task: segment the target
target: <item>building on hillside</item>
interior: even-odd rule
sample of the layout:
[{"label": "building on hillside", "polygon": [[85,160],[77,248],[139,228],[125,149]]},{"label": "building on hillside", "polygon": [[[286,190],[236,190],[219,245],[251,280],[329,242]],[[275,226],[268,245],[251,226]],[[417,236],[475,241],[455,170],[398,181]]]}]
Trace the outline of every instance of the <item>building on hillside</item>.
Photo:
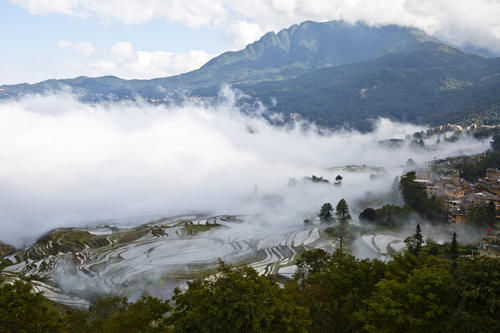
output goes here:
[{"label": "building on hillside", "polygon": [[486,177],[489,179],[496,179],[500,178],[500,170],[495,168],[488,168],[486,171]]},{"label": "building on hillside", "polygon": [[492,234],[485,237],[484,237],[480,243],[479,248],[480,255],[486,256],[494,258],[500,258],[500,233],[496,234],[496,235]]},{"label": "building on hillside", "polygon": [[465,224],[466,220],[466,210],[463,206],[460,200],[449,200],[448,203],[448,222],[454,224],[458,224],[462,225]]}]

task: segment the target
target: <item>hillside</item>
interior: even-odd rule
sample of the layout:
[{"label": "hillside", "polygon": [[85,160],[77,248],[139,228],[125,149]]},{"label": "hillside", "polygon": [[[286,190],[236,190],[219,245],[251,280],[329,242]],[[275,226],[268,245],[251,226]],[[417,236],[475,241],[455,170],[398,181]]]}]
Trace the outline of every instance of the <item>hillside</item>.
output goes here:
[{"label": "hillside", "polygon": [[321,69],[287,81],[266,83],[239,87],[252,96],[261,100],[273,111],[288,115],[295,113],[326,126],[334,126],[348,124],[364,129],[370,124],[365,119],[373,119],[381,116],[416,123],[428,123],[434,125],[451,121],[458,122],[474,115],[479,119],[486,114],[498,119],[498,114],[500,103],[500,59],[488,59],[464,53],[453,47],[434,42],[427,42],[422,44],[415,50],[392,53],[369,61]]},{"label": "hillside", "polygon": [[304,118],[329,127],[347,124],[365,130],[371,126],[367,120],[383,116],[405,121],[435,125],[442,123],[469,121],[492,123],[500,121],[500,58],[490,59],[464,51],[430,37],[420,30],[392,25],[371,28],[363,24],[352,25],[337,21],[321,23],[307,21],[276,33],[270,32],[240,51],[223,53],[195,71],[171,77],[148,80],[124,80],[111,76],[95,78],[81,77],[63,80],[50,80],[31,85],[27,84],[0,86],[0,98],[18,97],[27,94],[57,91],[69,86],[83,101],[92,102],[142,98],[153,103],[173,103],[186,95],[206,97],[216,96],[222,84],[230,84],[264,103],[271,111],[286,114],[298,113]]},{"label": "hillside", "polygon": [[33,85],[25,84],[6,86],[0,86],[3,95],[14,96],[27,93],[41,93],[47,90],[58,90],[63,85],[69,86],[78,92],[88,95],[86,99],[97,99],[107,94],[114,94],[121,98],[137,94],[146,97],[161,97],[166,93],[171,94],[180,89],[219,88],[221,84],[250,84],[263,81],[284,80],[324,67],[369,60],[388,53],[416,48],[421,42],[432,39],[419,30],[391,25],[380,27],[370,27],[363,24],[352,25],[337,21],[322,23],[307,21],[276,33],[272,32],[267,33],[257,41],[236,52],[226,52],[212,59],[198,70],[175,76],[150,80],[123,80],[111,76],[95,78],[82,77],[64,80],[48,80]]}]

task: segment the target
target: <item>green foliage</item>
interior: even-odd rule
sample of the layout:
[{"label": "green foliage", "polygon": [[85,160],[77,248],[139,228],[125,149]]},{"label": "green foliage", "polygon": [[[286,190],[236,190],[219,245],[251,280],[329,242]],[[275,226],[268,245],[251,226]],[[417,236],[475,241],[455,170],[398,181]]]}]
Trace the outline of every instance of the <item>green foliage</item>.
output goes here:
[{"label": "green foliage", "polygon": [[[413,51],[385,55],[369,61],[326,68],[303,75],[294,79],[277,82],[262,83],[247,87],[242,87],[244,91],[266,102],[273,99],[279,103],[269,106],[271,111],[280,112],[284,114],[299,113],[302,117],[328,127],[341,126],[347,124],[362,130],[372,130],[373,124],[366,120],[381,116],[399,120],[437,125],[445,123],[456,123],[466,120],[468,125],[477,119],[467,119],[473,114],[492,124],[497,124],[500,119],[498,110],[500,105],[500,83],[498,63],[463,53],[456,49],[443,47],[437,43],[424,43],[421,47]],[[453,78],[472,83],[453,90],[442,90],[442,83],[444,78]]]},{"label": "green foliage", "polygon": [[375,221],[376,217],[376,210],[372,208],[366,208],[360,213],[359,218],[360,220],[364,221],[371,222]]},{"label": "green foliage", "polygon": [[415,234],[406,238],[404,241],[409,252],[416,256],[418,256],[423,244],[423,237],[421,233],[421,229],[419,224],[417,224]]},{"label": "green foliage", "polygon": [[367,208],[361,213],[359,217],[361,221],[366,222],[372,222],[378,225],[390,227],[398,226],[402,224],[407,221],[411,214],[412,210],[406,205],[402,207],[395,205],[384,205],[383,207],[375,210],[371,208]]},{"label": "green foliage", "polygon": [[[88,311],[73,310],[70,314],[58,311],[39,293],[33,292],[30,285],[21,281],[0,285],[0,332],[65,332],[78,333],[101,332],[107,333],[126,332],[361,332],[500,332],[500,260],[486,257],[468,257],[469,249],[458,246],[455,235],[451,244],[439,245],[429,240],[418,252],[418,257],[409,252],[397,254],[388,262],[376,260],[360,260],[351,255],[337,251],[332,254],[320,249],[303,252],[297,262],[298,269],[293,281],[287,282],[282,289],[271,277],[261,276],[249,266],[233,266],[222,263],[215,274],[206,279],[189,282],[186,292],[174,291],[173,308],[165,301],[145,296],[134,303],[128,303],[124,297],[108,297],[95,302]],[[413,238],[419,239],[417,230]],[[455,270],[450,269],[455,261]]]},{"label": "green foliage", "polygon": [[18,280],[12,283],[4,283],[0,285],[0,332],[4,333],[24,333],[51,332],[61,332],[62,327],[61,322],[61,315],[55,308],[50,306],[50,302],[39,292],[34,292],[31,284]]},{"label": "green foliage", "polygon": [[310,273],[317,273],[321,271],[325,268],[327,263],[331,258],[330,254],[322,249],[312,249],[314,250],[305,251],[297,261],[296,263],[297,269],[294,275],[294,279],[298,281],[303,281],[306,276]]},{"label": "green foliage", "polygon": [[217,273],[209,279],[190,282],[188,290],[183,294],[177,289],[173,298],[175,302],[175,307],[171,316],[171,320],[176,332],[305,332],[309,323],[306,308],[298,305],[293,301],[294,295],[286,289],[282,289],[270,278],[266,276],[261,276],[253,269],[247,266],[239,266],[235,267],[221,263]]},{"label": "green foliage", "polygon": [[486,173],[486,169],[491,168],[500,168],[500,152],[488,152],[484,157],[480,156],[474,161],[470,161],[464,164],[459,166],[460,176],[465,179],[469,181],[475,181],[479,178],[484,177]]},{"label": "green foliage", "polygon": [[424,267],[414,269],[405,281],[383,279],[376,286],[376,290],[366,302],[368,307],[357,312],[355,316],[364,323],[364,330],[371,332],[449,332],[451,325],[451,317],[454,308],[455,298],[452,276],[447,270],[439,267]]},{"label": "green foliage", "polygon": [[401,177],[400,186],[401,193],[405,203],[421,216],[432,221],[446,221],[446,215],[443,211],[443,205],[442,200],[435,197],[428,198],[425,189],[423,185],[415,181],[416,177],[416,173],[412,171]]},{"label": "green foliage", "polygon": [[310,181],[314,183],[325,183],[329,184],[330,183],[328,179],[326,179],[321,176],[318,177],[314,175],[310,176],[312,177],[306,177],[305,179]]},{"label": "green foliage", "polygon": [[351,219],[348,206],[345,200],[346,199],[341,199],[338,203],[336,207],[336,211],[335,213],[338,219],[341,223],[343,223]]},{"label": "green foliage", "polygon": [[500,132],[499,134],[497,130],[494,135],[492,139],[491,146],[493,151],[496,152],[500,152]]},{"label": "green foliage", "polygon": [[457,327],[464,332],[499,332],[500,330],[500,297],[500,260],[486,257],[476,257],[471,259],[466,259],[456,268],[456,290],[459,297],[457,311]]},{"label": "green foliage", "polygon": [[99,332],[114,333],[126,332],[135,333],[152,333],[167,332],[168,324],[166,315],[170,308],[168,301],[163,301],[159,299],[150,297],[142,297],[134,303],[128,303],[126,298],[122,297],[109,297],[100,300],[91,306],[88,312],[75,312],[67,316],[65,322],[65,328],[68,332],[83,333]]},{"label": "green foliage", "polygon": [[308,332],[348,332],[359,331],[363,324],[356,320],[351,314],[365,307],[363,300],[370,296],[376,283],[384,276],[384,264],[378,261],[360,260],[351,255],[341,253],[337,251],[326,261],[321,261],[320,267],[312,265],[310,270],[306,272],[306,276],[299,290],[302,298],[300,302],[310,309],[310,315],[312,322]]},{"label": "green foliage", "polygon": [[320,210],[319,216],[321,221],[327,223],[332,221],[333,219],[332,214],[333,206],[328,202],[323,204]]},{"label": "green foliage", "polygon": [[494,204],[492,203],[486,205],[476,204],[472,204],[467,207],[466,219],[468,224],[479,226],[483,226],[485,227],[494,225],[496,221],[496,209]]}]

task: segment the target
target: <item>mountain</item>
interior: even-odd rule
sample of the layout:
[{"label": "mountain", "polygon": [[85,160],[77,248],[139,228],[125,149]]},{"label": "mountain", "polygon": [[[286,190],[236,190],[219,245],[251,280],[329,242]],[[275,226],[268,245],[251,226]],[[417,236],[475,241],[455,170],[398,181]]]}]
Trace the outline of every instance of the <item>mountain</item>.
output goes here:
[{"label": "mountain", "polygon": [[449,122],[460,122],[470,117],[483,118],[488,115],[493,122],[500,120],[500,58],[489,59],[474,55],[467,54],[454,47],[437,42],[429,41],[421,44],[415,49],[392,53],[368,61],[320,69],[287,81],[271,82],[239,87],[251,96],[260,100],[272,111],[294,116],[300,115],[328,127],[348,124],[364,130],[371,124],[365,120],[383,116],[397,120],[436,125]]},{"label": "mountain", "polygon": [[276,33],[270,32],[241,51],[224,53],[208,62],[198,70],[176,76],[147,80],[124,80],[111,76],[95,78],[82,77],[64,80],[49,80],[34,84],[0,86],[0,98],[15,97],[33,93],[43,93],[69,87],[85,102],[141,98],[156,103],[169,103],[187,95],[209,97],[217,95],[222,84],[230,84],[264,103],[270,110],[294,117],[298,115],[325,126],[332,127],[348,124],[361,129],[368,129],[371,124],[365,120],[382,116],[407,121],[434,125],[445,122],[477,121],[500,122],[500,58],[487,58],[442,42],[417,29],[392,25],[373,27],[358,23],[353,25],[340,21],[320,23],[307,21]]},{"label": "mountain", "polygon": [[421,42],[432,39],[420,30],[392,25],[377,27],[372,27],[362,24],[351,25],[340,21],[321,23],[307,21],[276,33],[270,31],[257,41],[236,52],[226,52],[212,59],[199,69],[191,72],[175,76],[150,80],[124,80],[110,76],[95,78],[82,77],[64,80],[48,80],[33,85],[25,84],[6,86],[0,86],[2,95],[14,96],[30,93],[41,93],[45,91],[58,90],[64,85],[70,87],[90,100],[103,98],[110,93],[122,98],[138,95],[149,98],[160,98],[169,93],[186,89],[190,90],[207,89],[211,91],[218,90],[222,84],[251,84],[264,81],[285,80],[320,68],[367,60],[393,52],[416,48]]}]

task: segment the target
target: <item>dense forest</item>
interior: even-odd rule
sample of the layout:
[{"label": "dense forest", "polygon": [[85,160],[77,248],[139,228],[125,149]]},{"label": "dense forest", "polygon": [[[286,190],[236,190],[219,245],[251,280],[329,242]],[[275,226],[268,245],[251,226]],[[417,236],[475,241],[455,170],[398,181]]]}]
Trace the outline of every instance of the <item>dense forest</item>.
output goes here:
[{"label": "dense forest", "polygon": [[470,257],[470,248],[458,246],[454,238],[451,243],[439,245],[431,241],[396,256],[389,262],[368,259],[360,260],[348,253],[338,251],[332,254],[319,249],[303,252],[297,263],[298,268],[293,280],[279,285],[273,277],[260,275],[248,266],[233,266],[221,262],[217,273],[207,279],[189,282],[186,292],[177,291],[171,300],[166,301],[146,296],[131,304],[124,297],[109,297],[96,301],[87,312],[71,309],[52,304],[40,294],[32,292],[29,281],[18,281],[13,284],[4,284],[0,289],[0,332],[425,332],[499,332],[500,326],[500,260],[484,257]]}]

